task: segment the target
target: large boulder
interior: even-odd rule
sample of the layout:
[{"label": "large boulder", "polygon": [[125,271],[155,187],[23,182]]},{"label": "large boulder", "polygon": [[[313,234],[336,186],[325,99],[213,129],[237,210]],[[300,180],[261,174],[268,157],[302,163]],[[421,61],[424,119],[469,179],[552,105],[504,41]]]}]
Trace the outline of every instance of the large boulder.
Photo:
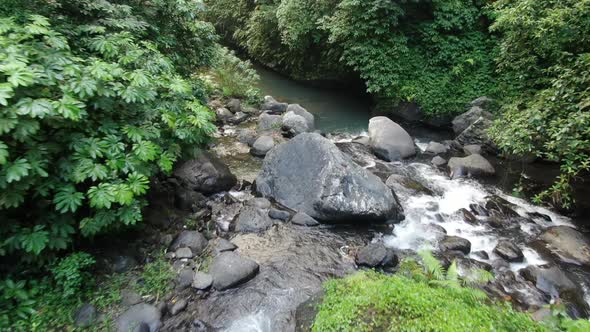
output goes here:
[{"label": "large boulder", "polygon": [[388,248],[382,243],[372,243],[360,249],[357,253],[355,258],[355,262],[360,266],[372,267],[387,266],[393,266],[397,265],[398,261],[398,257],[392,249]]},{"label": "large boulder", "polygon": [[203,150],[196,158],[184,162],[174,171],[174,175],[184,187],[192,190],[206,194],[210,194],[230,190],[237,182],[236,176],[232,174],[229,168],[218,158],[214,155]]},{"label": "large boulder", "polygon": [[416,153],[414,142],[409,134],[399,125],[387,117],[379,116],[370,119],[369,126],[370,145],[374,153],[381,158],[387,161],[395,161],[414,156]]},{"label": "large boulder", "polygon": [[431,141],[428,145],[425,151],[426,153],[437,154],[442,154],[447,152],[448,151],[448,147],[443,144],[437,142]]},{"label": "large boulder", "polygon": [[509,262],[523,262],[524,258],[523,252],[513,243],[505,240],[501,240],[494,249],[493,252],[504,259]]},{"label": "large boulder", "polygon": [[482,156],[477,154],[476,154],[461,158],[455,157],[450,159],[447,166],[452,178],[456,178],[464,176],[471,176],[475,177],[482,176],[491,176],[495,174],[495,170],[493,166],[489,162],[489,161]]},{"label": "large boulder", "polygon": [[471,251],[471,244],[469,240],[460,237],[454,236],[445,236],[439,244],[441,251],[457,251],[461,252],[466,255]]},{"label": "large boulder", "polygon": [[237,232],[247,233],[263,231],[271,227],[273,223],[272,219],[268,215],[269,210],[257,207],[258,206],[244,205],[239,214],[236,218],[233,225],[233,229]]},{"label": "large boulder", "polygon": [[271,96],[266,96],[265,95],[263,104],[259,108],[264,111],[269,111],[277,113],[283,113],[287,110],[288,104],[286,103],[281,103],[277,101]]},{"label": "large boulder", "polygon": [[549,228],[543,233],[538,238],[545,247],[552,254],[564,262],[587,266],[590,266],[590,240],[576,229],[566,226],[557,226]]},{"label": "large boulder", "polygon": [[492,125],[492,120],[482,117],[478,119],[466,129],[457,136],[455,140],[458,144],[465,146],[472,145],[480,145],[487,152],[493,154],[497,153],[497,146],[495,145],[487,134],[488,130]]},{"label": "large boulder", "polygon": [[218,290],[223,290],[234,287],[251,279],[259,272],[259,265],[251,259],[245,258],[232,251],[228,252],[224,252],[215,257],[209,269],[209,272],[213,279],[213,287]]},{"label": "large boulder", "polygon": [[482,118],[490,120],[492,119],[492,114],[486,111],[479,106],[472,106],[470,110],[454,118],[452,122],[453,130],[456,135],[460,134],[479,119]]},{"label": "large boulder", "polygon": [[145,332],[157,332],[162,324],[161,321],[161,312],[154,306],[144,303],[134,305],[116,319],[115,325],[118,332]]},{"label": "large boulder", "polygon": [[315,128],[315,119],[314,115],[309,112],[304,108],[298,104],[290,104],[287,109],[287,113],[292,112],[297,115],[302,116],[306,121],[308,129],[308,131],[313,131]]},{"label": "large boulder", "polygon": [[354,221],[358,222],[377,221],[385,221],[391,219],[402,220],[402,209],[393,193],[379,178],[355,163],[343,153],[329,140],[316,133],[304,133],[273,149],[265,158],[262,169],[256,181],[257,190],[265,197],[270,197],[285,206],[293,210],[306,213],[313,218],[322,221]]}]

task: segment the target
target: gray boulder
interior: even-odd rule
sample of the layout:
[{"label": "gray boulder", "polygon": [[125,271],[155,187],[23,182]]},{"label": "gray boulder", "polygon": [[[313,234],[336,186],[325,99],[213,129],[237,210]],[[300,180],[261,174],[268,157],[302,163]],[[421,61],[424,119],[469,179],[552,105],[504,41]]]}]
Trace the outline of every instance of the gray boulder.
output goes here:
[{"label": "gray boulder", "polygon": [[487,152],[493,154],[497,152],[497,146],[492,142],[487,133],[489,128],[492,126],[492,120],[482,117],[480,117],[472,124],[466,129],[459,134],[455,139],[457,143],[464,146],[471,145],[480,145]]},{"label": "gray boulder", "polygon": [[217,119],[224,122],[228,121],[229,119],[233,117],[233,113],[226,108],[218,108],[216,111]]},{"label": "gray boulder", "polygon": [[196,272],[194,275],[193,281],[192,283],[192,287],[198,290],[206,290],[210,288],[212,286],[213,282],[213,277],[209,274],[202,272]]},{"label": "gray boulder", "polygon": [[475,154],[482,154],[482,149],[481,145],[477,145],[473,144],[471,145],[467,145],[463,147],[463,150],[464,152],[467,156]]},{"label": "gray boulder", "polygon": [[262,209],[255,206],[245,205],[240,211],[233,224],[233,229],[237,232],[245,233],[260,232],[265,230],[271,227],[273,223],[272,219],[268,216],[268,209]]},{"label": "gray boulder", "polygon": [[304,133],[273,149],[265,158],[262,169],[256,181],[257,191],[266,197],[270,197],[288,208],[305,213],[315,219],[322,221],[384,221],[392,219],[402,220],[402,209],[392,191],[376,176],[356,164],[330,141],[317,133]]},{"label": "gray boulder", "polygon": [[259,264],[250,259],[239,256],[236,252],[224,252],[214,258],[213,262],[211,264],[209,271],[213,279],[213,287],[218,290],[223,290],[234,287],[247,281],[255,277],[259,270]]},{"label": "gray boulder", "polygon": [[266,111],[270,111],[276,113],[284,113],[287,109],[289,104],[285,103],[280,103],[277,101],[271,96],[266,96],[265,95],[263,104],[260,107],[261,110]]},{"label": "gray boulder", "polygon": [[250,153],[255,156],[264,157],[275,145],[274,140],[271,136],[265,135],[263,135],[256,140],[252,146]]},{"label": "gray boulder", "polygon": [[194,257],[194,256],[191,249],[187,247],[182,247],[184,248],[180,248],[175,251],[175,256],[177,259],[190,258]]},{"label": "gray boulder", "polygon": [[304,213],[299,212],[294,215],[291,220],[291,223],[302,226],[308,226],[310,227],[319,225],[319,222],[308,215]]},{"label": "gray boulder", "polygon": [[310,129],[306,120],[303,116],[298,115],[291,111],[289,111],[283,116],[282,129],[286,131],[289,136],[296,136],[302,133],[307,132],[314,131]]},{"label": "gray boulder", "polygon": [[562,261],[568,263],[572,263],[589,267],[590,265],[590,241],[581,233],[575,229],[567,226],[557,226],[549,228],[543,233],[538,238],[548,251]]},{"label": "gray boulder", "polygon": [[450,159],[447,166],[452,178],[456,178],[466,176],[471,176],[475,177],[484,176],[491,176],[495,174],[495,168],[491,165],[487,159],[480,155],[475,154],[463,158],[455,157]]},{"label": "gray boulder", "polygon": [[237,132],[237,138],[239,142],[252,146],[256,140],[257,138],[257,134],[255,130],[247,128],[243,128],[245,129],[239,129]]},{"label": "gray boulder", "polygon": [[191,268],[185,267],[180,270],[176,278],[176,288],[180,290],[182,290],[188,288],[191,284],[193,280],[194,276],[194,272]]},{"label": "gray boulder", "polygon": [[357,265],[362,266],[370,267],[389,266],[394,266],[398,264],[398,259],[393,250],[389,248],[385,247],[383,243],[371,243],[364,247],[359,250],[355,258]]},{"label": "gray boulder", "polygon": [[187,307],[188,303],[186,300],[187,299],[180,299],[171,304],[171,305],[169,308],[169,313],[173,316],[174,316],[181,312]]},{"label": "gray boulder", "polygon": [[229,122],[231,124],[237,125],[245,121],[249,118],[249,115],[243,112],[237,112],[230,118],[226,121]]},{"label": "gray boulder", "polygon": [[88,303],[86,303],[79,308],[74,315],[74,322],[77,327],[81,327],[83,328],[91,326],[97,318],[97,312],[96,307]]},{"label": "gray boulder", "polygon": [[439,156],[435,156],[431,161],[431,164],[437,167],[442,167],[447,164],[447,160]]},{"label": "gray boulder", "polygon": [[217,254],[222,252],[231,251],[237,249],[237,246],[233,243],[227,240],[222,238],[218,238],[215,242],[214,247],[214,252]]},{"label": "gray boulder", "polygon": [[460,237],[454,236],[445,236],[439,244],[439,248],[443,251],[460,251],[466,255],[470,253],[471,248],[471,244],[469,240]]},{"label": "gray boulder", "polygon": [[448,151],[448,147],[440,143],[432,141],[433,142],[430,142],[425,151],[426,153],[437,154],[442,154],[447,152]]},{"label": "gray boulder", "polygon": [[161,318],[161,312],[154,306],[145,303],[141,303],[133,306],[117,318],[115,324],[118,332],[141,332],[145,331],[152,332],[157,332],[162,324],[160,320]]},{"label": "gray boulder", "polygon": [[493,118],[492,114],[486,111],[482,108],[478,106],[473,106],[470,110],[454,118],[452,122],[453,130],[456,135],[460,134],[479,119],[482,118],[490,120]]},{"label": "gray boulder", "polygon": [[259,116],[257,129],[259,132],[270,131],[280,131],[282,126],[282,121],[283,123],[282,117],[279,115],[274,115],[266,113],[263,113]]},{"label": "gray boulder", "polygon": [[237,113],[242,111],[242,107],[241,102],[239,99],[233,98],[235,99],[231,99],[226,105],[226,108],[230,110],[233,113]]},{"label": "gray boulder", "polygon": [[175,251],[180,248],[190,248],[193,255],[200,255],[205,248],[207,247],[208,241],[200,232],[196,231],[182,231],[172,243],[169,249],[171,251]]},{"label": "gray boulder", "polygon": [[416,153],[414,142],[408,133],[399,125],[386,117],[379,116],[370,119],[369,126],[370,145],[374,153],[379,157],[387,161],[395,161],[414,156]]},{"label": "gray boulder", "polygon": [[304,108],[298,104],[290,104],[287,109],[287,113],[292,112],[297,115],[301,116],[306,120],[308,131],[313,131],[315,128],[315,119],[314,115],[309,112]]},{"label": "gray boulder", "polygon": [[203,150],[196,158],[183,162],[174,170],[174,175],[179,181],[183,187],[206,194],[211,194],[229,190],[237,183],[237,177],[233,175],[228,167],[216,156]]},{"label": "gray boulder", "polygon": [[494,249],[493,252],[504,259],[509,262],[523,262],[524,258],[523,252],[513,243],[505,240],[501,240]]}]

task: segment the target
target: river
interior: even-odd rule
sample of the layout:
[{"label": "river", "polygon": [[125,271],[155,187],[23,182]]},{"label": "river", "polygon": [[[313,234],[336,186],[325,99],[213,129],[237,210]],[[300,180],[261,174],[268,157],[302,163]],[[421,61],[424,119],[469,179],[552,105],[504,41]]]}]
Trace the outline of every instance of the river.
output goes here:
[{"label": "river", "polygon": [[[554,295],[544,294],[520,276],[518,271],[530,265],[539,266],[547,265],[560,267],[576,285],[580,302],[569,307],[574,316],[587,316],[590,302],[590,271],[574,264],[563,263],[539,252],[532,244],[534,239],[549,227],[561,225],[577,227],[569,218],[543,207],[535,206],[524,200],[510,195],[503,180],[509,172],[501,161],[496,163],[498,174],[496,180],[483,182],[472,179],[451,180],[446,173],[432,166],[429,161],[433,157],[425,154],[404,162],[386,163],[371,156],[362,154],[358,157],[365,168],[372,170],[378,164],[405,176],[429,189],[424,192],[396,192],[406,216],[405,220],[391,228],[369,227],[362,230],[328,226],[301,231],[288,225],[257,235],[238,235],[232,239],[246,255],[261,263],[261,273],[257,278],[240,288],[228,293],[215,294],[204,302],[201,314],[227,331],[242,332],[292,330],[296,306],[319,290],[323,281],[330,277],[346,275],[354,270],[353,257],[348,256],[345,248],[357,246],[367,241],[382,241],[388,246],[403,252],[425,249],[436,250],[441,234],[433,231],[433,225],[438,229],[443,228],[447,235],[459,236],[471,241],[471,252],[467,257],[472,265],[481,262],[490,267],[497,276],[497,286],[521,305],[542,305],[554,300]],[[358,135],[365,135],[371,113],[371,102],[366,97],[346,90],[311,87],[288,79],[264,68],[257,68],[261,77],[259,88],[267,95],[271,95],[280,101],[300,104],[315,115],[317,128],[324,132],[337,132],[341,134],[331,136],[335,144],[349,144]],[[484,221],[485,217],[479,216],[476,223],[466,221],[458,211],[476,205],[484,206],[492,195],[508,201],[521,216],[527,216],[527,220],[504,228],[492,227]],[[248,154],[247,149],[238,156],[227,152],[225,159],[236,174],[255,175],[261,164]],[[499,264],[500,257],[492,251],[500,240],[507,240],[517,245],[525,255],[522,263]],[[422,152],[429,141],[450,138],[450,134],[418,126],[407,126]],[[231,193],[239,200],[247,199],[240,193]],[[220,151],[236,151],[230,147],[222,147]],[[227,134],[235,130],[226,127]],[[235,144],[226,140],[225,145]],[[482,258],[482,251],[489,258]]]}]

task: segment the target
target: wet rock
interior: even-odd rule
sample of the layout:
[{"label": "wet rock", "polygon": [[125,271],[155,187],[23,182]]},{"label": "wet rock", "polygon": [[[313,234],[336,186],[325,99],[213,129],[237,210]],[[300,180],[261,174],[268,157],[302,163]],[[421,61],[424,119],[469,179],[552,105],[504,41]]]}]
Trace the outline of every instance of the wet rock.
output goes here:
[{"label": "wet rock", "polygon": [[214,245],[214,250],[216,253],[220,253],[228,251],[232,251],[238,248],[237,247],[234,243],[222,238],[218,238],[220,239],[217,239]]},{"label": "wet rock", "polygon": [[269,211],[269,216],[273,219],[284,221],[288,221],[291,216],[291,213],[289,212],[284,210],[280,210],[275,208],[271,208]]},{"label": "wet rock", "polygon": [[302,133],[313,131],[308,126],[308,124],[304,117],[296,114],[293,112],[287,112],[283,117],[282,125],[282,129],[291,137],[298,135]]},{"label": "wet rock", "polygon": [[426,210],[429,211],[434,212],[439,210],[440,208],[439,204],[436,202],[427,202],[425,205]]},{"label": "wet rock", "polygon": [[275,145],[274,139],[270,136],[265,135],[260,137],[254,142],[254,143],[250,151],[252,155],[260,157],[264,157]]},{"label": "wet rock", "polygon": [[396,193],[401,193],[405,192],[406,194],[411,196],[425,194],[430,196],[434,195],[433,191],[421,183],[407,176],[402,175],[398,174],[393,174],[386,179],[386,185],[390,188]]},{"label": "wet rock", "polygon": [[492,124],[492,121],[482,117],[481,117],[471,125],[460,134],[456,139],[458,143],[464,146],[471,145],[478,145],[482,146],[482,149],[489,153],[494,154],[497,152],[497,146],[492,142],[487,133]]},{"label": "wet rock", "polygon": [[471,248],[471,244],[469,240],[460,237],[454,236],[446,236],[439,244],[439,248],[443,251],[460,251],[466,255],[470,253]]},{"label": "wet rock", "polygon": [[259,116],[257,130],[260,132],[277,131],[277,132],[281,130],[282,124],[282,117],[279,115],[273,115],[265,113],[263,113]]},{"label": "wet rock", "polygon": [[453,130],[456,135],[460,134],[473,124],[479,119],[482,118],[486,119],[491,120],[493,117],[491,113],[487,112],[482,108],[478,106],[473,106],[470,110],[456,117],[452,122]]},{"label": "wet rock", "polygon": [[464,208],[463,208],[458,211],[458,212],[463,218],[463,220],[471,224],[477,224],[478,222],[478,221],[474,214],[471,213],[471,212]]},{"label": "wet rock", "polygon": [[289,104],[285,103],[280,103],[275,100],[272,96],[265,96],[264,98],[264,102],[260,107],[260,109],[264,111],[265,110],[271,111],[275,113],[284,113],[287,109]]},{"label": "wet rock", "polygon": [[207,245],[208,241],[200,232],[196,231],[182,231],[177,237],[170,246],[169,251],[175,251],[180,248],[190,248],[194,255],[200,255]]},{"label": "wet rock", "polygon": [[196,212],[205,206],[207,198],[202,194],[192,190],[180,187],[176,190],[175,195],[175,206],[179,209],[185,211],[192,212]]},{"label": "wet rock", "polygon": [[543,233],[538,238],[545,247],[547,249],[560,260],[567,263],[573,263],[579,265],[590,266],[590,241],[581,233],[575,229],[567,226],[558,226],[549,228]]},{"label": "wet rock", "polygon": [[181,269],[177,276],[176,281],[176,287],[181,290],[189,287],[193,281],[194,276],[194,272],[191,267],[190,269],[186,267]]},{"label": "wet rock", "polygon": [[253,206],[246,205],[241,209],[239,214],[234,221],[233,226],[234,231],[243,233],[256,232],[264,231],[272,226],[273,222],[268,215],[268,209],[263,209]]},{"label": "wet rock", "polygon": [[181,299],[172,304],[172,305],[169,310],[170,313],[173,317],[182,311],[187,307],[188,303],[185,299]]},{"label": "wet rock", "polygon": [[556,290],[560,292],[575,291],[579,290],[574,282],[561,270],[557,267],[541,268],[534,266],[529,266],[519,271],[519,274],[524,278],[537,286],[537,288],[550,295],[554,294]]},{"label": "wet rock", "polygon": [[304,213],[300,212],[294,215],[291,220],[291,223],[295,224],[295,225],[312,227],[314,226],[318,226],[319,222],[308,215]]},{"label": "wet rock", "polygon": [[191,322],[191,327],[190,332],[208,332],[213,331],[213,330],[209,328],[209,327],[206,323],[201,320],[197,319],[196,319]]},{"label": "wet rock", "polygon": [[425,231],[429,234],[433,234],[437,241],[443,240],[447,233],[447,232],[445,228],[441,226],[436,224],[430,223],[425,226]]},{"label": "wet rock", "polygon": [[314,115],[309,112],[304,108],[298,104],[290,104],[287,109],[287,113],[292,112],[297,115],[303,117],[305,120],[307,125],[308,131],[313,131],[315,128],[315,119]]},{"label": "wet rock", "polygon": [[239,99],[233,98],[235,99],[230,99],[228,103],[226,105],[227,109],[228,109],[233,113],[237,113],[242,111],[242,107],[241,102]]},{"label": "wet rock", "polygon": [[79,327],[84,328],[91,326],[95,321],[97,317],[97,310],[92,304],[86,303],[77,310],[74,315],[74,322],[75,326]]},{"label": "wet rock", "polygon": [[474,203],[473,203],[469,205],[471,211],[477,216],[489,216],[489,214],[487,210],[482,206],[478,204]]},{"label": "wet rock", "polygon": [[246,144],[249,146],[252,146],[256,140],[258,136],[255,130],[247,128],[243,129],[238,129],[237,132],[237,138],[239,142]]},{"label": "wet rock", "polygon": [[527,215],[532,218],[541,219],[547,222],[552,222],[552,218],[548,215],[537,212],[528,212]]},{"label": "wet rock", "polygon": [[193,253],[191,249],[186,247],[184,247],[176,250],[175,253],[177,259],[191,258],[194,257]]},{"label": "wet rock", "polygon": [[493,195],[486,197],[487,201],[485,207],[489,212],[491,214],[495,216],[512,217],[521,217],[515,210],[516,206],[505,199],[500,197],[496,195]]},{"label": "wet rock", "polygon": [[218,108],[216,111],[217,119],[221,121],[226,122],[233,116],[233,113],[226,108]]},{"label": "wet rock", "polygon": [[435,156],[431,161],[431,164],[437,167],[442,167],[447,164],[447,160],[439,156]]},{"label": "wet rock", "polygon": [[398,262],[398,258],[395,254],[392,249],[387,248],[383,243],[372,243],[359,250],[357,254],[355,259],[356,263],[360,266],[372,267],[387,266],[395,266]]},{"label": "wet rock", "polygon": [[240,256],[234,252],[224,252],[214,258],[209,270],[210,273],[213,278],[213,287],[218,290],[223,290],[234,287],[251,279],[258,273],[259,267],[257,263],[252,260]]},{"label": "wet rock", "polygon": [[127,289],[123,289],[122,291],[121,289],[121,304],[124,306],[129,306],[137,304],[141,302],[142,302],[142,296],[137,293],[131,290]]},{"label": "wet rock", "polygon": [[483,156],[479,155],[471,155],[463,158],[455,157],[451,158],[448,163],[448,169],[451,175],[451,178],[455,178],[463,176],[470,176],[474,177],[487,176],[491,176],[495,174],[495,169]]},{"label": "wet rock", "polygon": [[194,277],[192,283],[192,287],[198,290],[205,290],[209,289],[212,285],[213,283],[213,279],[211,275],[203,272],[197,272],[194,275]]},{"label": "wet rock", "polygon": [[520,228],[520,221],[522,221],[522,218],[516,217],[518,218],[503,217],[494,215],[489,217],[486,220],[487,224],[494,228],[499,229],[515,229]]},{"label": "wet rock", "polygon": [[444,145],[440,143],[432,141],[432,142],[429,143],[425,151],[427,153],[436,154],[442,154],[447,152],[448,150],[447,146]]},{"label": "wet rock", "polygon": [[112,264],[112,270],[116,273],[124,273],[132,269],[138,265],[138,264],[137,260],[133,257],[128,255],[119,255],[114,258],[114,260]]},{"label": "wet rock", "polygon": [[262,170],[256,181],[258,192],[267,197],[271,197],[281,204],[293,210],[303,212],[318,220],[327,221],[360,220],[365,221],[384,221],[392,219],[401,220],[402,209],[391,190],[376,176],[356,164],[339,150],[332,142],[315,133],[304,133],[273,149],[265,158]]},{"label": "wet rock", "polygon": [[157,308],[148,304],[142,303],[133,306],[117,318],[116,323],[115,324],[118,332],[140,331],[157,332],[161,325],[161,313]]},{"label": "wet rock", "polygon": [[523,252],[513,243],[502,239],[494,249],[493,252],[509,262],[523,262],[524,258]]},{"label": "wet rock", "polygon": [[362,167],[366,167],[371,165],[371,164],[375,163],[375,156],[372,152],[369,146],[356,143],[348,142],[340,142],[335,144],[343,153],[352,158],[355,163]]},{"label": "wet rock", "polygon": [[416,154],[416,150],[413,139],[411,137],[401,126],[386,117],[380,116],[371,119],[369,123],[369,129],[370,145],[376,155],[387,161],[395,161],[414,156]]},{"label": "wet rock", "polygon": [[249,118],[249,115],[245,113],[241,112],[237,112],[237,113],[227,120],[230,124],[237,125],[245,121]]},{"label": "wet rock", "polygon": [[358,136],[352,140],[352,143],[355,143],[360,144],[365,146],[369,146],[370,144],[370,138],[367,136]]},{"label": "wet rock", "polygon": [[482,250],[483,251],[478,251],[472,252],[473,255],[478,257],[479,258],[486,260],[490,259],[489,258],[489,256],[487,252]]},{"label": "wet rock", "polygon": [[477,154],[481,155],[482,153],[482,149],[481,145],[467,145],[463,147],[463,149],[464,153],[468,156],[470,155]]},{"label": "wet rock", "polygon": [[196,159],[192,159],[184,162],[174,171],[174,175],[185,188],[206,194],[211,194],[229,190],[237,183],[237,178],[231,172],[227,165],[214,155],[203,150]]}]

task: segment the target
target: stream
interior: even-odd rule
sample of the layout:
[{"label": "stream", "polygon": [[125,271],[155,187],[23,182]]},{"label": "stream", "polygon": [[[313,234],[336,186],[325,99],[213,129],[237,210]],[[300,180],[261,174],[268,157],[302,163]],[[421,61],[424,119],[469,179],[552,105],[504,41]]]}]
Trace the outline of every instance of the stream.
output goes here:
[{"label": "stream", "polygon": [[[577,286],[577,294],[565,300],[571,315],[587,318],[590,301],[590,271],[581,266],[559,260],[538,250],[533,241],[547,228],[562,225],[576,228],[575,221],[546,208],[535,206],[506,192],[506,184],[500,183],[504,177],[501,163],[497,163],[497,180],[481,182],[473,179],[451,180],[446,173],[430,164],[431,155],[420,154],[415,158],[401,162],[386,163],[356,148],[352,142],[355,137],[366,135],[371,106],[369,99],[347,91],[311,87],[295,82],[263,68],[257,68],[261,77],[260,87],[264,94],[271,95],[280,101],[300,104],[316,116],[316,128],[326,133],[335,133],[327,136],[342,149],[352,149],[353,160],[368,170],[403,175],[428,189],[423,191],[401,190],[396,192],[405,214],[405,220],[395,225],[375,225],[362,227],[323,225],[318,228],[304,228],[286,224],[274,227],[261,234],[238,234],[231,239],[239,248],[240,253],[260,263],[260,275],[239,288],[214,294],[203,300],[197,309],[200,318],[225,331],[248,332],[295,331],[296,307],[321,290],[321,283],[329,278],[345,276],[355,271],[354,254],[352,250],[372,241],[380,241],[404,255],[423,249],[436,250],[442,231],[451,236],[459,236],[471,241],[471,253],[458,261],[459,268],[489,268],[497,277],[488,290],[499,297],[509,296],[520,309],[540,307],[556,300],[556,295],[541,292],[532,283],[525,281],[518,271],[530,265],[538,266],[547,265],[560,267]],[[256,122],[248,122],[237,126],[225,126],[215,150],[241,180],[254,181],[263,161],[248,154],[248,147],[232,138],[238,128],[255,128]],[[478,206],[485,206],[490,196],[500,197],[509,203],[517,213],[528,218],[508,227],[492,227],[485,222],[467,222],[458,210]],[[405,127],[412,136],[420,150],[424,151],[428,142],[453,138],[450,133],[414,126]],[[523,263],[505,263],[492,251],[501,239],[518,245],[525,257]],[[230,192],[231,199],[239,204],[252,197],[241,192]],[[228,213],[227,221],[234,217],[229,212],[221,212]],[[478,221],[482,221],[485,217],[477,216]]]}]

